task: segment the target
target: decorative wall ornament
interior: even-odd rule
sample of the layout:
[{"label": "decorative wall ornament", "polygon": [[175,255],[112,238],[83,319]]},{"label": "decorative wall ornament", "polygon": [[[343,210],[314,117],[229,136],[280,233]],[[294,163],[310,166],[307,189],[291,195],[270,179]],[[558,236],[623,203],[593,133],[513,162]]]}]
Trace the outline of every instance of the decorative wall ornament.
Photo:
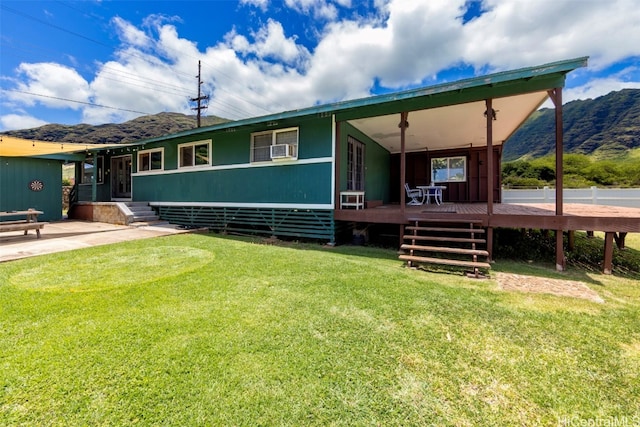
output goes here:
[{"label": "decorative wall ornament", "polygon": [[41,181],[36,179],[29,182],[29,188],[31,191],[38,192],[43,190],[44,188],[44,183]]}]

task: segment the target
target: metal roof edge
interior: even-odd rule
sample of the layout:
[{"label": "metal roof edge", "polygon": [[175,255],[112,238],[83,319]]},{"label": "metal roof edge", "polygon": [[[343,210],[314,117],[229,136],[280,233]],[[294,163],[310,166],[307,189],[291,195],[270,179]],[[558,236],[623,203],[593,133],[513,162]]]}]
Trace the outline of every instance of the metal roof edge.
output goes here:
[{"label": "metal roof edge", "polygon": [[129,145],[141,145],[165,140],[169,138],[176,138],[208,132],[217,131],[252,125],[264,122],[281,120],[319,114],[334,113],[360,107],[414,98],[421,96],[427,96],[468,89],[481,86],[492,85],[520,79],[528,79],[558,73],[565,74],[578,68],[587,66],[589,56],[584,56],[577,58],[553,62],[536,66],[498,72],[435,85],[355,99],[342,101],[294,110],[287,111],[226,122],[206,127],[198,128],[135,142]]}]

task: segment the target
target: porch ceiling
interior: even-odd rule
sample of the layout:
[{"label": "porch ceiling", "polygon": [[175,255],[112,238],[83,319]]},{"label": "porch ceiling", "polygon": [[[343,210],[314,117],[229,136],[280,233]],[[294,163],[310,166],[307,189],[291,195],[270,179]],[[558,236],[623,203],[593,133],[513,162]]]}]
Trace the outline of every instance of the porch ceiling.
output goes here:
[{"label": "porch ceiling", "polygon": [[[409,152],[469,147],[487,146],[485,107],[485,100],[465,103],[412,111],[408,115],[409,126],[406,131],[405,140],[405,150]],[[492,99],[493,108],[496,112],[496,119],[493,123],[493,145],[500,145],[510,137],[532,113],[536,111],[548,97],[547,90]],[[355,119],[347,121],[352,125],[367,135],[392,153],[400,153],[400,113],[387,115]]]}]

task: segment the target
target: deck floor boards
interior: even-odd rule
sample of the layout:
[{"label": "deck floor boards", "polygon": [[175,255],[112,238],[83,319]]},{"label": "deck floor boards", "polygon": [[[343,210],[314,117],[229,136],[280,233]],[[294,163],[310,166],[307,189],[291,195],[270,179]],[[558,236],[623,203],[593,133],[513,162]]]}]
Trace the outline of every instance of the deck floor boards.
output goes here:
[{"label": "deck floor boards", "polygon": [[403,213],[399,205],[385,205],[359,210],[336,210],[335,220],[375,223],[386,223],[405,224],[412,220],[423,218],[428,219],[438,219],[445,223],[447,218],[457,221],[463,219],[479,219],[483,221],[483,226],[500,227],[514,227],[548,229],[608,231],[619,232],[640,232],[640,208],[568,203],[563,204],[563,216],[556,216],[555,203],[529,204],[510,204],[494,203],[492,215],[487,215],[487,203],[445,203],[438,205],[406,206]]}]

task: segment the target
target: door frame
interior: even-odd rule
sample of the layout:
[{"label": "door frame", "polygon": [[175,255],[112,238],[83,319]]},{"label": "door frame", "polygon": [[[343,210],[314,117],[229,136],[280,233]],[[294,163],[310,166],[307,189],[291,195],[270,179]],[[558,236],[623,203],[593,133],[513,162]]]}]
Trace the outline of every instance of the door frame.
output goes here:
[{"label": "door frame", "polygon": [[[111,169],[110,171],[111,201],[132,201],[132,179],[131,175],[132,169],[132,154],[127,154],[123,155],[111,157],[110,162]],[[127,192],[123,194],[117,193],[117,186],[116,180],[117,176],[116,169],[116,162],[121,162],[127,158],[129,159],[129,166],[128,171],[125,165],[125,176],[128,181],[128,189],[129,187],[128,197],[126,196]]]}]

